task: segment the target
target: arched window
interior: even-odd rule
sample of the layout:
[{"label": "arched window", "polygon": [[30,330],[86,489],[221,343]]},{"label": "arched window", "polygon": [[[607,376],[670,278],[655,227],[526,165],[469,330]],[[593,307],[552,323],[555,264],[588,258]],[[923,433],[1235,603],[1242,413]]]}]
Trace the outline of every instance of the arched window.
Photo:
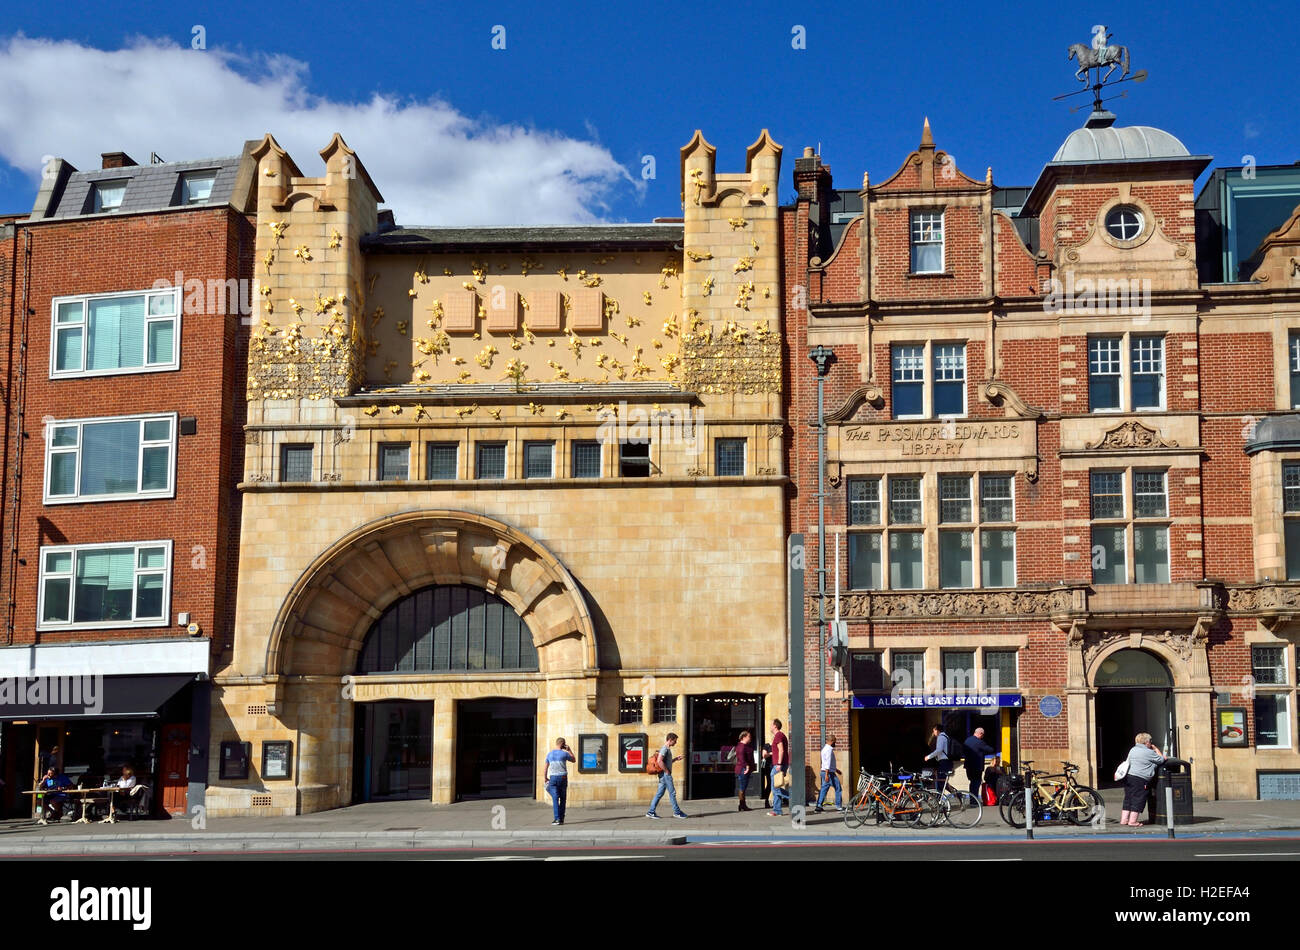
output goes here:
[{"label": "arched window", "polygon": [[1102,662],[1095,676],[1095,686],[1100,687],[1130,687],[1167,688],[1173,685],[1169,670],[1159,658],[1141,649],[1123,649],[1113,654]]},{"label": "arched window", "polygon": [[513,608],[502,599],[479,588],[462,585],[426,587],[392,604],[368,631],[359,659],[357,673],[532,671],[539,670],[537,654],[528,629]]}]

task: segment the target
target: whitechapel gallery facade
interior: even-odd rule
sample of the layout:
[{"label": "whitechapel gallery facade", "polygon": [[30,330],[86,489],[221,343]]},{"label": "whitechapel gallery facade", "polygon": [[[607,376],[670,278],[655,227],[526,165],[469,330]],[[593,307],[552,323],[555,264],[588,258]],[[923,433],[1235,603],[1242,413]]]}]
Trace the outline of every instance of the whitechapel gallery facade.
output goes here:
[{"label": "whitechapel gallery facade", "polygon": [[649,794],[644,758],[668,730],[681,734],[688,752],[686,797],[728,794],[734,736],[788,710],[777,192],[781,149],[764,133],[747,149],[743,173],[716,174],[713,148],[698,134],[682,151],[684,217],[645,225],[498,229],[397,227],[360,160],[337,135],[322,151],[324,176],[306,177],[269,135],[256,149],[258,317],[250,345],[238,608],[232,663],[215,674],[209,814],[295,814],[363,802],[407,798],[438,802],[507,796],[542,798],[541,761],[556,736],[564,735],[579,756],[570,795],[576,801],[634,801]]}]

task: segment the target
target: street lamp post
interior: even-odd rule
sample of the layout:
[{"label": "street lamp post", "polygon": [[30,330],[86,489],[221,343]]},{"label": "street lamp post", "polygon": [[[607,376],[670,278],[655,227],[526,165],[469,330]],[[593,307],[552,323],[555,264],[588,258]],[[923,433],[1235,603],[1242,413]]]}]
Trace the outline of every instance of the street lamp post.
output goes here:
[{"label": "street lamp post", "polygon": [[825,380],[831,365],[835,360],[834,352],[829,347],[817,346],[810,351],[809,356],[817,367],[817,416],[816,427],[818,434],[818,489],[817,493],[818,515],[818,623],[817,632],[819,675],[819,747],[824,746],[826,739],[826,659],[824,637],[826,618],[825,497],[826,433],[824,391]]}]

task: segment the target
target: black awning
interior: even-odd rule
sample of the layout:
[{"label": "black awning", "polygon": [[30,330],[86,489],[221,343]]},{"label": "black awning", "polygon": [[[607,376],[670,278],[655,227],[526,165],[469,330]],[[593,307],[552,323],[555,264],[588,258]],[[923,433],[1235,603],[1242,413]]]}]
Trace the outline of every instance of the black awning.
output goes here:
[{"label": "black awning", "polygon": [[139,718],[156,716],[159,708],[196,677],[191,674],[100,676],[65,676],[0,678],[0,721],[84,718]]}]

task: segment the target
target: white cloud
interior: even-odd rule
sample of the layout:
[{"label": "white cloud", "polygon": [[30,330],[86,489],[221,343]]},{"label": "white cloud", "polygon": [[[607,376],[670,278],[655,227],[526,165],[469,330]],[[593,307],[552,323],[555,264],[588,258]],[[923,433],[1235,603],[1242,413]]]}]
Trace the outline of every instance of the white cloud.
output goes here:
[{"label": "white cloud", "polygon": [[318,152],[337,130],[364,163],[401,225],[435,225],[572,223],[598,220],[622,189],[636,190],[636,183],[603,146],[556,133],[469,117],[441,99],[411,101],[377,93],[365,102],[334,101],[308,92],[308,65],[285,56],[193,50],[155,39],[140,38],[122,50],[104,51],[76,43],[18,36],[0,45],[0,158],[32,176],[33,193],[44,155],[64,157],[81,170],[98,167],[100,152],[121,150],[144,162],[152,151],[172,161],[237,154],[244,141],[271,132],[308,176],[323,173]]}]

